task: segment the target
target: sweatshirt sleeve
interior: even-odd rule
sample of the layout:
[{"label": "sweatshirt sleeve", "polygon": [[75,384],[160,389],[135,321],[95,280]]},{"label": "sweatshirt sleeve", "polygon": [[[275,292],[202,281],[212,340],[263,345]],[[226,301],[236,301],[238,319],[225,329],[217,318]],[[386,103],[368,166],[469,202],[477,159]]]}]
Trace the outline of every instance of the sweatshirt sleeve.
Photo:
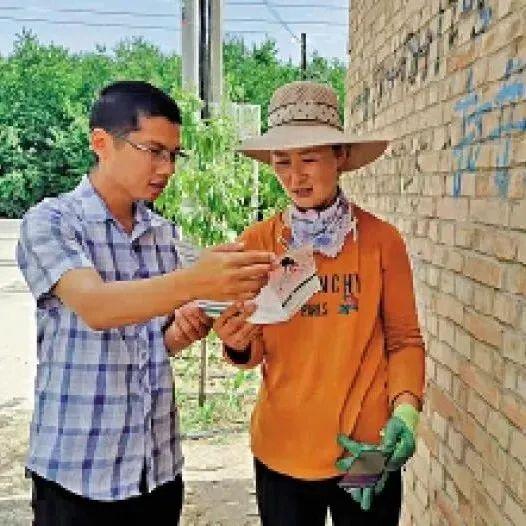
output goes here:
[{"label": "sweatshirt sleeve", "polygon": [[242,369],[250,369],[256,367],[263,361],[264,351],[264,343],[262,339],[258,339],[253,341],[244,351],[237,351],[223,344],[223,354],[226,361],[235,366]]},{"label": "sweatshirt sleeve", "polygon": [[[223,343],[223,355],[226,361],[235,366],[244,369],[248,369],[256,367],[263,361],[264,353],[264,340],[262,338],[252,341],[247,348],[242,351],[234,350]],[[260,234],[262,229],[268,228],[268,223],[257,223],[244,231],[239,238],[239,241],[243,241],[247,250],[269,250]]]},{"label": "sweatshirt sleeve", "polygon": [[425,379],[425,351],[417,316],[411,268],[404,242],[396,229],[392,227],[391,231],[382,253],[383,289],[382,312],[384,322],[386,342],[386,349],[388,357],[388,379],[389,401],[391,405],[397,396],[405,392],[411,393],[422,403]]}]

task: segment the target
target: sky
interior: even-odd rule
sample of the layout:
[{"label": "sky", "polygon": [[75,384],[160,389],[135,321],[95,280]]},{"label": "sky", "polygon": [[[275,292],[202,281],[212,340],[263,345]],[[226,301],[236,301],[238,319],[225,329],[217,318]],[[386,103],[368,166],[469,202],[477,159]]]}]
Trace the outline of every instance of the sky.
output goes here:
[{"label": "sky", "polygon": [[[159,46],[162,50],[180,52],[181,48],[180,20],[181,16],[181,0],[0,0],[0,55],[10,54],[16,34],[24,27],[31,29],[42,42],[59,44],[74,51],[91,51],[97,43],[112,48],[121,38],[141,36]],[[322,56],[347,61],[348,13],[349,0],[225,0],[225,32],[244,38],[247,43],[264,40],[267,35],[277,41],[280,57],[300,64],[299,36],[303,32],[307,33],[307,48],[309,57],[315,49]],[[115,14],[103,13],[109,11]]]}]

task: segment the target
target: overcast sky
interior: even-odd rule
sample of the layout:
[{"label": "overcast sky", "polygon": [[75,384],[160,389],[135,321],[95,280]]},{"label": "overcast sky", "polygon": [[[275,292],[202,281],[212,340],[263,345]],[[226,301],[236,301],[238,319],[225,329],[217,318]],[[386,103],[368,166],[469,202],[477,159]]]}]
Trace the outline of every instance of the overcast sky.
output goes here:
[{"label": "overcast sky", "polygon": [[[34,31],[42,42],[54,42],[75,51],[93,50],[96,44],[103,44],[110,48],[123,37],[142,36],[167,51],[180,52],[181,46],[180,20],[181,0],[70,0],[0,0],[0,54],[5,55],[11,51],[14,37],[24,26]],[[338,58],[346,61],[346,54],[348,31],[348,2],[344,0],[225,0],[225,30],[243,37],[247,42],[260,41],[268,35],[277,41],[281,56],[299,63],[300,57],[299,44],[293,38],[306,31],[309,55],[316,49],[321,56]],[[99,13],[103,11],[118,12],[114,14]],[[90,12],[74,12],[70,10],[87,10]]]}]

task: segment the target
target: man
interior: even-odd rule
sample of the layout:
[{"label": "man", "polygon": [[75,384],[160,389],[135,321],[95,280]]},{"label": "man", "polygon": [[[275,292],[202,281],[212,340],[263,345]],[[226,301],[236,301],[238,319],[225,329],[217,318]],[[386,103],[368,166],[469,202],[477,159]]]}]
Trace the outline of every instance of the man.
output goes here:
[{"label": "man", "polygon": [[190,303],[204,297],[216,300],[241,300],[254,297],[266,281],[273,256],[265,252],[243,252],[242,245],[228,245],[207,251],[193,266],[180,270],[177,251],[173,242],[179,235],[177,227],[150,211],[143,201],[154,201],[164,188],[181,153],[180,136],[181,115],[176,103],[161,91],[144,82],[117,82],[103,90],[90,115],[91,146],[99,162],[72,192],[38,204],[24,216],[17,253],[19,265],[36,300],[38,361],[35,385],[35,406],[31,427],[28,469],[34,481],[34,525],[76,526],[147,523],[154,513],[165,513],[171,524],[178,524],[184,487],[181,478],[182,458],[172,375],[168,356],[206,335],[210,327],[209,319]]}]

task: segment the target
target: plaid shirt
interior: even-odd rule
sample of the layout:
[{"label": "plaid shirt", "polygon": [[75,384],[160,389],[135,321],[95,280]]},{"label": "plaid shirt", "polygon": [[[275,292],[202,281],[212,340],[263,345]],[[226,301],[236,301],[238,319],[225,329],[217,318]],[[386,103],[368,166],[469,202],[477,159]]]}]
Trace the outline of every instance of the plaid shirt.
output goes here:
[{"label": "plaid shirt", "polygon": [[149,490],[172,479],[181,472],[183,463],[180,442],[178,414],[175,403],[173,378],[161,330],[167,317],[157,317],[146,322],[105,330],[92,330],[50,291],[65,272],[79,268],[95,268],[105,281],[133,280],[152,277],[174,270],[178,265],[178,256],[172,241],[180,237],[177,227],[149,210],[143,202],[136,203],[134,230],[128,235],[114,219],[86,176],[72,192],[42,202],[30,210],[23,219],[17,253],[18,263],[36,300],[38,362],[35,384],[35,407],[31,425],[28,469],[51,481],[55,481],[72,492],[95,500],[120,500],[139,494],[140,475],[144,467]]}]

